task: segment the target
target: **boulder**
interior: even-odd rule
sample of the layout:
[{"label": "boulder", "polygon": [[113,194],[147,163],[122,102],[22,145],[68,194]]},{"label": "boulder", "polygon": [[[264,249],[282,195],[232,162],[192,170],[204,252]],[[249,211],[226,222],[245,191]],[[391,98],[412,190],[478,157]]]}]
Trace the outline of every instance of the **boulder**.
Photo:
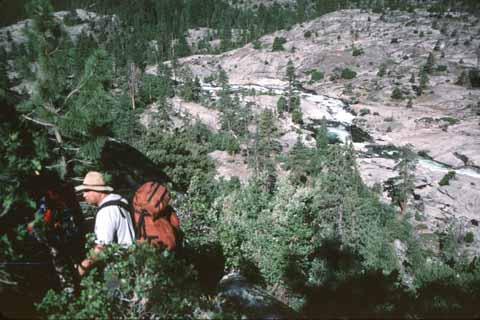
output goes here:
[{"label": "boulder", "polygon": [[301,316],[292,309],[269,294],[262,288],[249,282],[245,277],[237,273],[230,273],[222,278],[219,284],[219,290],[218,297],[224,301],[221,306],[224,311],[232,312],[244,318],[251,319],[297,319]]}]

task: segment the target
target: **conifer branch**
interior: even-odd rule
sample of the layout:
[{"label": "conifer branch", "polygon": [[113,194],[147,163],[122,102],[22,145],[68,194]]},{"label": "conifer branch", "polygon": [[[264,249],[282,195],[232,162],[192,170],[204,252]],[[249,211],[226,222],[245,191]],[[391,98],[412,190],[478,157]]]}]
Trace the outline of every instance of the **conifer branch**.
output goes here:
[{"label": "conifer branch", "polygon": [[56,108],[50,103],[45,103],[43,106],[45,110],[46,110],[56,115],[58,115],[59,114]]},{"label": "conifer branch", "polygon": [[8,285],[15,285],[19,284],[17,282],[13,282],[3,279],[0,278],[0,283],[2,283]]},{"label": "conifer branch", "polygon": [[30,121],[43,126],[48,127],[54,128],[56,126],[52,124],[47,122],[42,121],[35,119],[32,118],[26,115],[22,115],[22,119],[23,118]]},{"label": "conifer branch", "polygon": [[50,56],[54,54],[55,52],[59,50],[60,46],[60,43],[55,49],[50,52],[47,52],[45,49],[45,54],[46,56]]},{"label": "conifer branch", "polygon": [[92,69],[92,70],[89,75],[85,78],[84,77],[84,81],[80,83],[77,87],[68,94],[64,101],[64,103],[65,105],[70,98],[70,97],[79,92],[86,84],[90,78],[93,74],[95,70],[96,69]]}]

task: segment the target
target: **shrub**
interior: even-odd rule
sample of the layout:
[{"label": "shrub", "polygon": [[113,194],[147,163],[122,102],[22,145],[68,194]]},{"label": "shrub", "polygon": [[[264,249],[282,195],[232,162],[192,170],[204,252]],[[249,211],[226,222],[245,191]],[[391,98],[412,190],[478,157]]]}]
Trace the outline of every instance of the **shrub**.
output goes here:
[{"label": "shrub", "polygon": [[285,38],[281,37],[275,37],[272,46],[272,51],[283,51],[284,49],[283,44],[285,44],[287,42]]},{"label": "shrub", "polygon": [[363,54],[364,52],[362,48],[358,48],[354,47],[352,53],[353,56],[358,56]]},{"label": "shrub", "polygon": [[363,108],[359,110],[359,115],[362,116],[370,114],[370,109],[367,108]]},{"label": "shrub", "polygon": [[464,241],[467,243],[473,243],[474,241],[474,237],[475,239],[473,232],[470,232],[470,231],[465,234]]},{"label": "shrub", "polygon": [[454,125],[458,123],[459,121],[458,119],[451,117],[442,117],[437,120],[445,122],[449,125]]},{"label": "shrub", "polygon": [[299,124],[303,124],[303,114],[300,109],[301,108],[295,108],[292,112],[292,121],[295,123]]},{"label": "shrub", "polygon": [[438,72],[443,72],[448,70],[448,69],[446,65],[438,65],[436,69]]},{"label": "shrub", "polygon": [[82,21],[80,17],[78,15],[75,9],[70,11],[69,11],[67,15],[64,17],[63,21],[66,26],[72,26],[77,25],[82,23]]},{"label": "shrub", "polygon": [[468,77],[472,88],[479,88],[480,86],[480,70],[478,69],[473,69],[468,72]]},{"label": "shrub", "polygon": [[468,84],[468,75],[466,71],[464,69],[459,76],[455,84],[462,86],[467,86]]},{"label": "shrub", "polygon": [[348,68],[346,68],[342,70],[341,74],[341,78],[346,79],[352,79],[356,77],[356,72]]},{"label": "shrub", "polygon": [[386,74],[386,66],[387,65],[383,64],[382,65],[381,64],[377,73],[377,76],[382,77]]},{"label": "shrub", "polygon": [[308,39],[309,38],[311,37],[312,33],[310,30],[308,30],[304,32],[304,38]]},{"label": "shrub", "polygon": [[38,306],[39,310],[52,318],[138,318],[182,318],[188,315],[193,316],[195,309],[199,307],[202,297],[193,267],[182,260],[177,259],[166,251],[162,254],[148,244],[144,243],[127,249],[122,248],[117,245],[109,245],[102,252],[98,259],[105,265],[103,272],[99,272],[95,267],[82,279],[81,285],[82,289],[81,293],[77,298],[67,291],[55,292],[50,290]]},{"label": "shrub", "polygon": [[257,39],[253,41],[252,44],[254,49],[257,50],[261,49],[262,48],[261,43],[258,39]]},{"label": "shrub", "polygon": [[402,91],[397,87],[393,90],[391,97],[393,99],[399,100],[403,100],[404,98]]},{"label": "shrub", "polygon": [[450,171],[440,180],[439,185],[442,186],[449,185],[450,180],[454,178],[456,174],[456,172],[454,171]]},{"label": "shrub", "polygon": [[324,73],[316,69],[314,70],[312,70],[310,74],[311,78],[311,81],[319,81],[323,79],[324,77]]},{"label": "shrub", "polygon": [[386,117],[384,118],[384,122],[393,122],[394,121],[394,117],[392,116],[388,117]]}]

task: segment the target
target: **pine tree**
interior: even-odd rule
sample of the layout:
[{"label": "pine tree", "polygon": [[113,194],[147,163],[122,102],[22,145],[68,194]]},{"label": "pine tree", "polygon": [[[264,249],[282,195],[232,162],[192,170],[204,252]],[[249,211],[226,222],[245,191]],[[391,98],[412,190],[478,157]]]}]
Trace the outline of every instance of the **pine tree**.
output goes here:
[{"label": "pine tree", "polygon": [[407,145],[401,149],[401,158],[395,168],[399,172],[398,176],[388,179],[386,183],[386,190],[393,203],[399,206],[401,215],[405,213],[407,209],[407,205],[411,197],[414,190],[415,175],[416,162],[417,162],[415,154],[412,150],[412,146]]},{"label": "pine tree", "polygon": [[278,130],[276,126],[273,113],[269,110],[264,110],[259,116],[256,124],[255,143],[253,150],[254,156],[254,167],[257,174],[264,172],[268,168],[272,168],[274,157],[278,152],[278,143],[276,140],[278,134]]},{"label": "pine tree", "polygon": [[423,70],[427,73],[432,73],[434,64],[435,63],[434,56],[432,52],[430,52],[427,58],[427,60],[424,66],[423,65]]},{"label": "pine tree", "polygon": [[280,116],[285,112],[286,112],[288,108],[287,107],[287,101],[284,96],[280,96],[280,97],[277,102],[277,111]]},{"label": "pine tree", "polygon": [[327,122],[325,117],[323,117],[321,121],[320,127],[316,131],[315,137],[316,141],[316,145],[319,150],[325,150],[328,148],[329,140],[328,135]]},{"label": "pine tree", "polygon": [[227,110],[231,108],[232,108],[232,102],[230,94],[231,94],[231,89],[229,85],[229,82],[227,73],[222,69],[221,69],[218,74],[218,83],[221,88],[219,95],[220,97],[217,103],[219,110]]},{"label": "pine tree", "polygon": [[[64,97],[64,92],[69,90],[67,77],[68,73],[67,66],[68,68],[68,37],[59,22],[54,18],[51,4],[46,0],[35,0],[30,2],[27,8],[28,12],[32,15],[32,28],[26,30],[30,45],[37,62],[37,68],[35,86],[31,100],[23,104],[20,110],[27,113],[33,112],[36,116],[35,119],[28,116],[24,116],[25,118],[50,128],[54,133],[55,139],[59,145],[63,145],[64,141],[58,127],[58,114],[63,111],[64,104],[68,97]],[[59,159],[58,169],[61,177],[64,177],[67,172],[67,162],[64,153],[59,149],[58,159]]]},{"label": "pine tree", "polygon": [[413,84],[414,82],[415,84],[415,74],[412,72],[411,76],[409,80],[409,82]]},{"label": "pine tree", "polygon": [[426,71],[422,71],[420,75],[420,77],[419,86],[421,91],[419,92],[421,93],[427,88],[429,80],[428,75]]}]

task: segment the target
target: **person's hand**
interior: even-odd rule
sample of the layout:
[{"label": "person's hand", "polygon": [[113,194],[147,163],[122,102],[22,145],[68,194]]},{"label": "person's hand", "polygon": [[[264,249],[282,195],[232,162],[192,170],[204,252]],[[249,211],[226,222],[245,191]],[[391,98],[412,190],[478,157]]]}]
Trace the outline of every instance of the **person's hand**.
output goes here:
[{"label": "person's hand", "polygon": [[81,263],[77,265],[75,265],[75,268],[78,273],[80,277],[83,277],[87,270],[87,267],[84,266],[82,261],[82,263]]}]

